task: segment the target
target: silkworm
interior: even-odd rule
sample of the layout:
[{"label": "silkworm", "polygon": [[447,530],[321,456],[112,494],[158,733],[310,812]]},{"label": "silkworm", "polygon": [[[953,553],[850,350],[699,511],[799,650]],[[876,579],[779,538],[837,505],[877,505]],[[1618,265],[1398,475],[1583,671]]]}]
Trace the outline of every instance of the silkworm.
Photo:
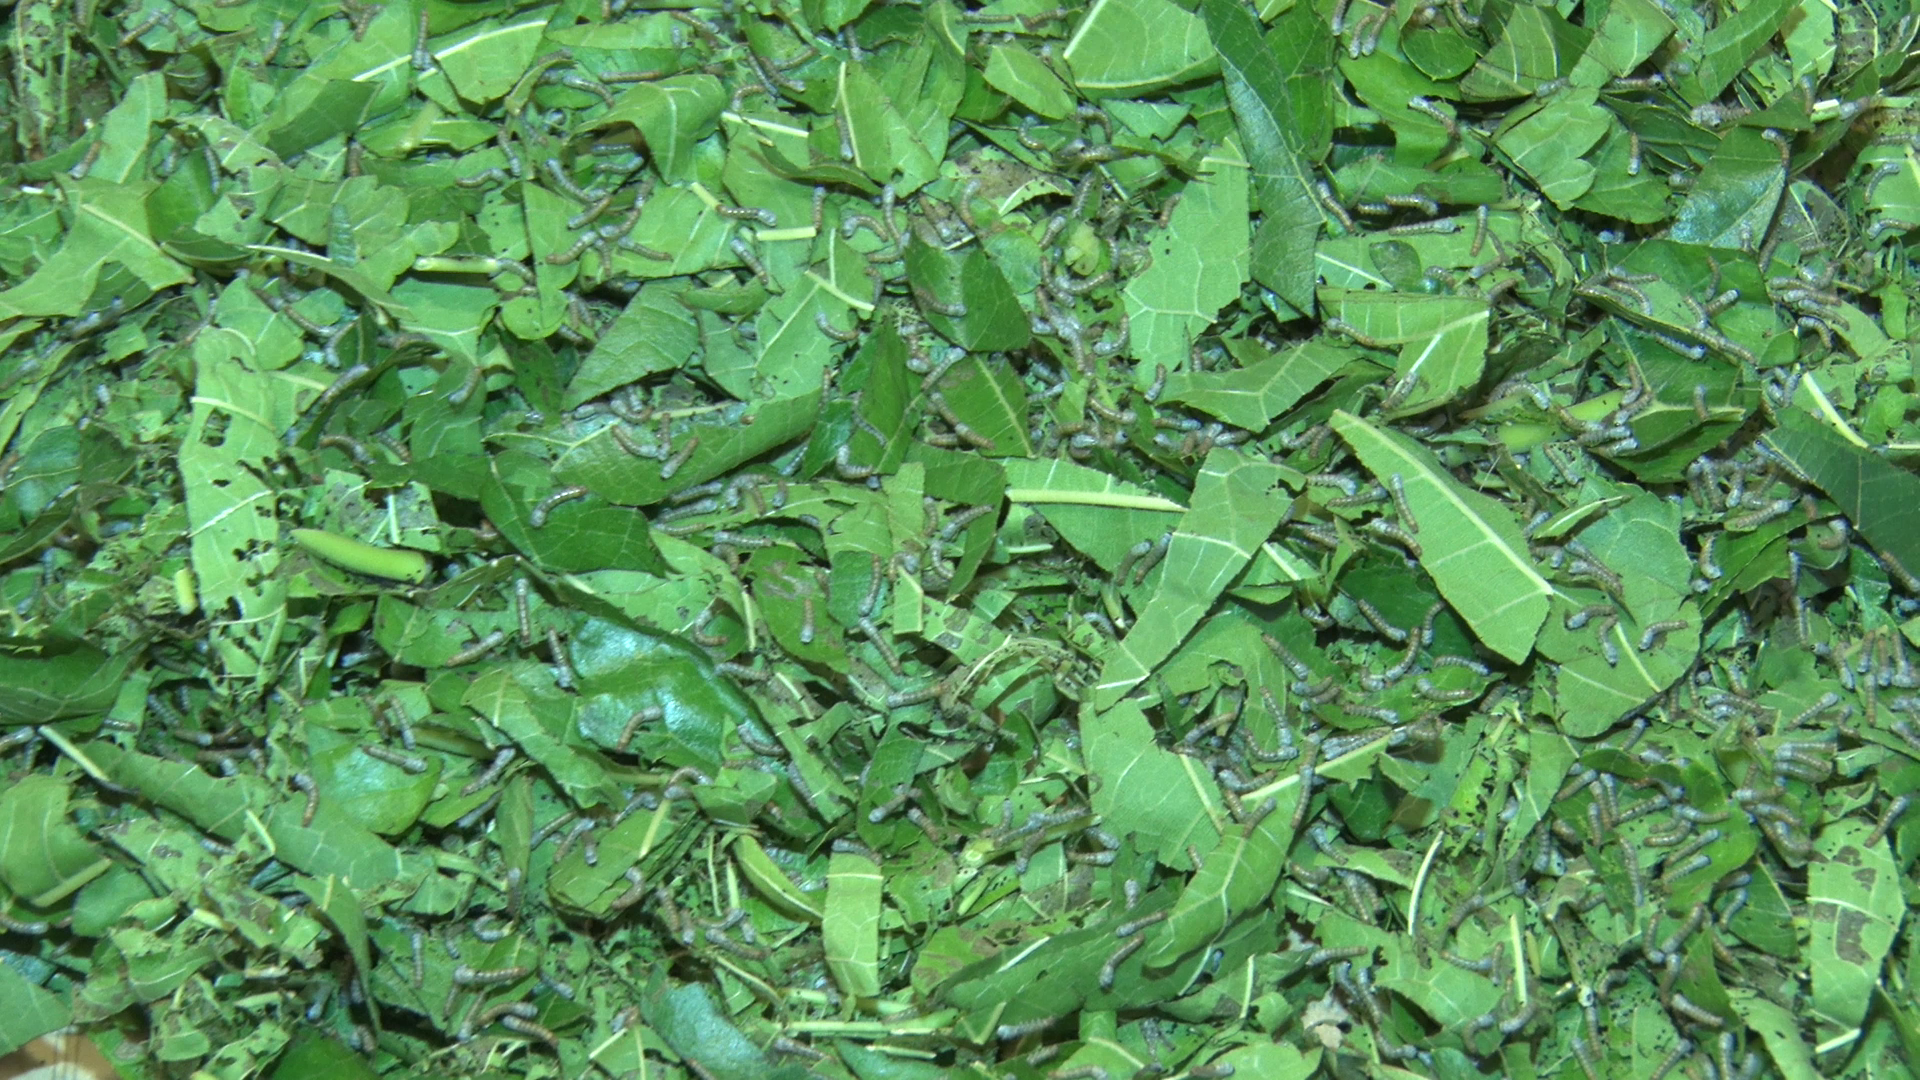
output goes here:
[{"label": "silkworm", "polygon": [[1114,936],[1118,938],[1127,938],[1132,937],[1148,927],[1164,921],[1169,917],[1170,912],[1161,911],[1122,924],[1116,927]]},{"label": "silkworm", "polygon": [[1010,1042],[1043,1031],[1058,1022],[1061,1017],[1056,1015],[1042,1017],[1016,1024],[1004,1024],[997,1027],[995,1031],[996,1038],[1003,1042]]},{"label": "silkworm", "polygon": [[1877,824],[1865,841],[1868,846],[1875,846],[1885,837],[1911,804],[1911,795],[1903,794],[1893,799]]},{"label": "silkworm", "polygon": [[589,494],[589,489],[583,486],[575,485],[558,489],[537,504],[528,514],[528,523],[531,528],[542,528],[547,524],[549,515],[552,509],[565,502],[581,498]]},{"label": "silkworm", "polygon": [[411,57],[412,68],[418,73],[424,73],[432,71],[434,67],[434,58],[428,46],[430,11],[423,7],[420,12]]},{"label": "silkworm", "polygon": [[1393,500],[1401,524],[1410,534],[1417,534],[1420,526],[1407,501],[1402,473],[1393,473],[1388,478],[1386,487]]},{"label": "silkworm", "polygon": [[671,480],[684,465],[688,462],[700,445],[699,437],[693,437],[686,440],[675,454],[659,466],[659,475],[661,480]]},{"label": "silkworm", "polygon": [[128,30],[118,41],[118,47],[125,48],[169,17],[167,11],[156,11],[146,19]]},{"label": "silkworm", "polygon": [[561,689],[572,691],[575,687],[575,673],[563,641],[558,631],[550,627],[547,631],[547,640],[552,660],[556,685]]},{"label": "silkworm", "polygon": [[1669,1005],[1673,1011],[1694,1022],[1716,1030],[1722,1028],[1725,1023],[1724,1019],[1694,1003],[1681,992],[1676,991],[1671,994]]},{"label": "silkworm", "polygon": [[879,471],[876,466],[862,465],[855,466],[851,461],[851,449],[849,444],[842,443],[836,453],[834,462],[836,473],[844,480],[864,480],[875,475]]},{"label": "silkworm", "polygon": [[1666,620],[1652,623],[1645,628],[1639,642],[1639,649],[1643,652],[1651,651],[1663,636],[1669,633],[1687,629],[1689,625],[1688,620]]},{"label": "silkworm", "polygon": [[[1313,189],[1317,199],[1325,211],[1331,216],[1348,232],[1359,232],[1358,228],[1345,208],[1335,196],[1329,184],[1323,180],[1316,180]],[[1339,6],[1336,10],[1344,9],[1346,0],[1338,0]],[[1336,28],[1335,33],[1340,33]]]},{"label": "silkworm", "polygon": [[1536,1004],[1530,1000],[1519,1013],[1508,1019],[1498,1023],[1497,1027],[1502,1036],[1510,1036],[1517,1033],[1528,1025],[1533,1019],[1536,1009]]},{"label": "silkworm", "polygon": [[[1588,1080],[1599,1080],[1595,1065],[1591,1048],[1588,1042],[1576,1036],[1568,1041],[1575,1060]],[[1597,1023],[1589,1025],[1595,1030],[1590,1030],[1589,1035],[1598,1042]]]},{"label": "silkworm", "polygon": [[1724,523],[1728,528],[1739,529],[1753,529],[1784,516],[1798,505],[1797,498],[1787,497],[1770,502],[1749,513],[1727,518]]},{"label": "silkworm", "polygon": [[1408,640],[1409,632],[1394,626],[1385,619],[1373,604],[1362,598],[1354,597],[1353,602],[1361,614],[1378,632],[1396,644],[1403,644]]},{"label": "silkworm", "polygon": [[377,745],[361,745],[360,750],[371,758],[399,767],[411,774],[420,774],[427,771],[428,763],[425,759],[411,756]]},{"label": "silkworm", "polygon": [[45,921],[25,921],[17,920],[0,911],[0,929],[12,933],[28,936],[43,936],[51,930],[51,924]]},{"label": "silkworm", "polygon": [[1711,857],[1701,852],[1687,861],[1671,868],[1662,875],[1662,882],[1669,885],[1681,878],[1690,875],[1708,867],[1711,863]]},{"label": "silkworm", "polygon": [[319,799],[317,787],[312,777],[305,773],[296,773],[291,778],[292,785],[306,795],[306,805],[301,821],[302,827],[310,827],[314,819],[317,810]]},{"label": "silkworm", "polygon": [[646,706],[633,713],[624,727],[615,747],[618,752],[628,752],[642,724],[663,720],[665,713],[661,706]]},{"label": "silkworm", "polygon": [[886,696],[884,703],[889,709],[905,708],[932,700],[940,694],[942,687],[940,683],[936,682],[920,688],[896,692]]},{"label": "silkworm", "polygon": [[552,1031],[530,1019],[514,1014],[509,1014],[500,1018],[501,1025],[509,1030],[539,1040],[558,1050],[558,1039]]},{"label": "silkworm", "polygon": [[497,927],[493,925],[494,914],[488,913],[480,916],[472,921],[470,930],[474,937],[483,942],[493,943],[503,940],[509,935],[511,929],[504,927]]},{"label": "silkworm", "polygon": [[1397,236],[1437,234],[1452,234],[1458,232],[1460,228],[1459,222],[1451,218],[1443,218],[1432,221],[1412,223],[1391,226],[1386,230],[1389,235]]},{"label": "silkworm", "polygon": [[630,888],[609,904],[609,911],[615,913],[622,912],[640,902],[647,894],[647,884],[638,867],[627,869],[624,876],[630,882]]},{"label": "silkworm", "polygon": [[461,964],[454,969],[451,976],[453,984],[460,987],[496,985],[513,982],[526,977],[532,970],[530,966],[515,966],[496,969],[475,969],[465,964]]},{"label": "silkworm", "polygon": [[1409,533],[1398,525],[1384,518],[1376,517],[1363,522],[1362,529],[1398,544],[1414,557],[1419,559],[1423,554],[1423,548]]},{"label": "silkworm", "polygon": [[517,750],[512,747],[505,747],[498,751],[490,766],[480,775],[463,787],[460,794],[469,797],[497,781],[501,773],[517,757]]}]

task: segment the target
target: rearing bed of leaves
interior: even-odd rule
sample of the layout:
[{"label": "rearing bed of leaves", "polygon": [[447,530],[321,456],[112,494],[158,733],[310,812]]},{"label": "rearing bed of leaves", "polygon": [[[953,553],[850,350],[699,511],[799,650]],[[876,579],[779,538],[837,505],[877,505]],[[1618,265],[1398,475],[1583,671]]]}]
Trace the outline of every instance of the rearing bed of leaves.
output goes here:
[{"label": "rearing bed of leaves", "polygon": [[1904,913],[1915,891],[1920,534],[1909,233],[1920,226],[1913,13],[1887,3],[1450,0],[1094,0],[1093,4],[434,0],[22,0],[11,6],[0,232],[0,748],[0,1053],[73,1023],[132,1077],[1054,1077],[1896,1077],[1920,1058],[1919,956]]}]

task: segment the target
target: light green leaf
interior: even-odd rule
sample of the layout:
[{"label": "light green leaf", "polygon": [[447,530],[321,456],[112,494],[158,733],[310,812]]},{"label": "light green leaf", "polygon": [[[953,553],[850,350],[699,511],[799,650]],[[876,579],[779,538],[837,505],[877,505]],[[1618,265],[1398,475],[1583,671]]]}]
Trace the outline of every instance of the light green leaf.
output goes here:
[{"label": "light green leaf", "polygon": [[1448,602],[1489,648],[1516,663],[1526,659],[1545,617],[1554,591],[1533,565],[1510,511],[1489,497],[1461,487],[1430,453],[1397,432],[1388,431],[1343,411],[1336,411],[1331,423],[1381,484],[1400,476],[1408,505],[1419,525],[1420,560]]},{"label": "light green leaf", "polygon": [[883,881],[878,865],[863,856],[835,852],[830,861],[824,919],[821,927],[827,967],[844,993],[852,997],[869,998],[879,993],[880,921]]},{"label": "light green leaf", "polygon": [[989,84],[1010,96],[1037,115],[1055,120],[1072,114],[1075,101],[1060,77],[1031,53],[1017,44],[992,45],[983,76]]},{"label": "light green leaf", "polygon": [[1163,968],[1212,943],[1228,926],[1249,912],[1263,910],[1280,876],[1293,835],[1291,822],[1293,806],[1303,795],[1297,783],[1279,794],[1277,806],[1250,829],[1232,829],[1223,834],[1217,847],[1207,854],[1204,865],[1184,887],[1161,935],[1143,960],[1149,968]]},{"label": "light green leaf", "polygon": [[1804,475],[1838,504],[1853,527],[1910,574],[1920,573],[1920,478],[1866,449],[1853,446],[1822,423],[1796,411],[1783,412],[1780,426],[1764,435],[1764,444],[1781,456],[1793,472]]},{"label": "light green leaf", "polygon": [[1078,89],[1092,96],[1133,96],[1190,81],[1210,73],[1217,60],[1203,21],[1168,0],[1096,0],[1076,29],[1063,54]]},{"label": "light green leaf", "polygon": [[718,79],[708,75],[679,75],[656,81],[638,83],[617,98],[612,108],[596,120],[600,126],[627,123],[638,129],[645,138],[654,163],[666,180],[680,182],[692,180],[694,144],[713,131],[726,101],[726,91]]},{"label": "light green leaf", "polygon": [[1813,1007],[1824,1019],[1841,1026],[1859,1026],[1871,1005],[1873,988],[1880,983],[1882,966],[1898,934],[1905,915],[1901,873],[1882,837],[1866,843],[1873,827],[1858,820],[1838,820],[1824,827],[1814,842],[1818,856],[1808,867],[1809,916],[1812,926],[1810,956],[1813,978]]},{"label": "light green leaf", "polygon": [[1165,557],[1161,561],[1157,588],[1125,638],[1108,654],[1093,697],[1097,707],[1110,706],[1167,659],[1200,621],[1224,589],[1240,573],[1286,512],[1288,502],[1282,493],[1282,468],[1225,447],[1212,450],[1199,474],[1191,506],[1174,533]]},{"label": "light green leaf", "polygon": [[1321,290],[1321,305],[1355,328],[1364,338],[1386,346],[1400,345],[1394,385],[1412,387],[1402,403],[1395,407],[1395,415],[1413,414],[1443,405],[1477,385],[1483,372],[1489,337],[1490,312],[1486,302],[1470,298],[1446,298],[1404,293],[1328,289]]},{"label": "light green leaf", "polygon": [[1087,772],[1095,781],[1091,802],[1107,830],[1122,837],[1132,835],[1139,847],[1170,867],[1183,870],[1193,868],[1186,850],[1190,844],[1204,856],[1216,847],[1226,823],[1215,781],[1203,764],[1190,756],[1174,754],[1156,744],[1154,730],[1137,704],[1124,700],[1104,712],[1082,711],[1081,723]]},{"label": "light green leaf", "polygon": [[1271,354],[1252,341],[1233,342],[1229,347],[1240,365],[1229,369],[1204,372],[1180,371],[1169,375],[1162,394],[1163,401],[1185,404],[1241,428],[1259,432],[1354,359],[1356,351],[1341,347],[1327,338],[1317,338]]},{"label": "light green leaf", "polygon": [[14,895],[35,906],[53,905],[112,866],[69,820],[70,787],[65,781],[39,773],[16,778],[0,796],[0,882]]},{"label": "light green leaf", "polygon": [[1223,306],[1236,298],[1247,277],[1249,263],[1248,176],[1245,168],[1220,162],[1210,175],[1190,181],[1165,233],[1156,234],[1151,245],[1153,264],[1128,282],[1124,292],[1131,323],[1131,352],[1147,371],[1160,364],[1172,372],[1185,367],[1191,346]]},{"label": "light green leaf", "polygon": [[1144,541],[1157,540],[1179,522],[1183,507],[1109,474],[1059,458],[1040,460],[1011,459],[1004,462],[1010,499],[1041,506],[1047,522],[1071,544],[1110,573],[1116,570],[1128,549]]}]

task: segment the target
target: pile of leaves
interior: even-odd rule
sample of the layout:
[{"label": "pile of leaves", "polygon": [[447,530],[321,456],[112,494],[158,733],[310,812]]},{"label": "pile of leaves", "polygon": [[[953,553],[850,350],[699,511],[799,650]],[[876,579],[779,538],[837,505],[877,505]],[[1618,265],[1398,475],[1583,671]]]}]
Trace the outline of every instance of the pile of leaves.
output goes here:
[{"label": "pile of leaves", "polygon": [[1049,0],[644,4],[618,0],[19,0],[11,6],[0,210],[0,1054],[71,1023],[132,1078],[429,1076],[918,1080],[929,1077],[1896,1077],[1920,1060],[1920,951],[1903,920],[1920,843],[1920,674],[1920,488],[1908,237],[1920,224],[1915,18],[1903,3],[1427,0]]}]

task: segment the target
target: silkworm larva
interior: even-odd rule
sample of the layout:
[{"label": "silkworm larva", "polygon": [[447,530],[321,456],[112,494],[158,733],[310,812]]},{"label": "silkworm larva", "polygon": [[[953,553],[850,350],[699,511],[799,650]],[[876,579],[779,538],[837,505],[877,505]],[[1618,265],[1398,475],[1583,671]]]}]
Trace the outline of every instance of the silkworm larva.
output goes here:
[{"label": "silkworm larva", "polygon": [[461,789],[461,796],[470,796],[497,781],[501,773],[517,757],[517,750],[512,747],[503,747],[496,755],[489,767],[481,774]]},{"label": "silkworm larva", "polygon": [[482,986],[513,982],[526,977],[533,970],[527,966],[516,966],[497,969],[483,970],[475,969],[465,964],[461,964],[452,971],[452,981],[455,986]]},{"label": "silkworm larva", "polygon": [[1666,620],[1649,624],[1644,630],[1638,648],[1643,652],[1651,651],[1663,636],[1669,633],[1686,629],[1689,625],[1688,620]]},{"label": "silkworm larva", "polygon": [[397,766],[411,774],[420,774],[426,772],[429,766],[425,759],[407,755],[379,745],[363,745],[359,748],[368,756],[380,761]]},{"label": "silkworm larva", "polygon": [[295,773],[291,779],[292,786],[306,794],[306,804],[301,823],[302,827],[310,827],[314,819],[319,802],[317,787],[312,777],[305,773]]},{"label": "silkworm larva", "polygon": [[659,706],[646,706],[634,712],[627,722],[615,746],[616,751],[628,752],[642,724],[659,721],[665,717],[664,709]]},{"label": "silkworm larva", "polygon": [[581,498],[590,493],[586,487],[575,485],[558,489],[535,506],[528,514],[528,523],[531,528],[542,528],[547,524],[549,515],[553,508],[565,502]]},{"label": "silkworm larva", "polygon": [[1059,1021],[1059,1015],[1038,1018],[1017,1024],[1004,1024],[997,1027],[995,1031],[996,1038],[1003,1042],[1013,1041],[1042,1031]]}]

